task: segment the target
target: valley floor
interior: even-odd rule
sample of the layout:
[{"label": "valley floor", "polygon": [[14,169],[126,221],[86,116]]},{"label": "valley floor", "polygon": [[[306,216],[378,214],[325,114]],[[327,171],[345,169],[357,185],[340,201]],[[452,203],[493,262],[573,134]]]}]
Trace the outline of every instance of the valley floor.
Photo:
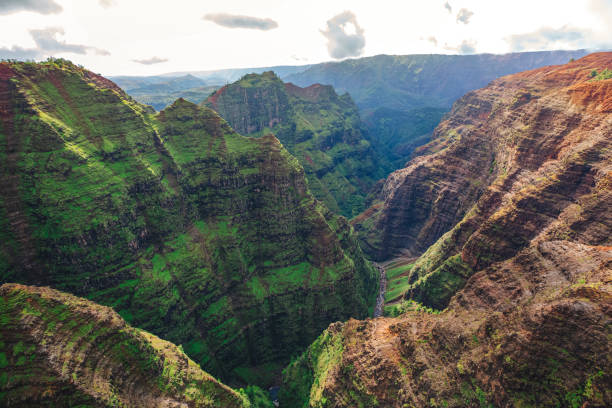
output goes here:
[{"label": "valley floor", "polygon": [[[374,314],[374,317],[379,317],[385,315],[389,315],[395,306],[401,303],[403,296],[410,286],[409,281],[412,268],[416,258],[404,256],[397,257],[376,265],[381,271],[381,292],[377,301],[377,311],[381,300],[381,314],[378,315]],[[385,286],[383,287],[383,277]]]}]

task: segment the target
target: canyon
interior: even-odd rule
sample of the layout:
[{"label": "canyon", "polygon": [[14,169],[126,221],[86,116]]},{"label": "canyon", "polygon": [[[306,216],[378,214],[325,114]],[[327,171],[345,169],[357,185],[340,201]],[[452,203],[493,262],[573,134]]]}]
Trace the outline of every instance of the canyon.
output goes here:
[{"label": "canyon", "polygon": [[[568,63],[568,52],[467,58],[381,57],[287,70],[283,80],[272,72],[249,73],[218,89],[199,105],[180,98],[158,112],[139,102],[111,81],[62,59],[0,63],[0,327],[0,406],[65,406],[274,407],[266,389],[270,386],[281,407],[603,407],[612,405],[612,101],[612,53],[594,53]],[[476,75],[459,84],[451,76],[437,88],[398,93],[377,108],[370,104],[375,88],[342,94],[347,87],[313,84],[316,75],[334,75],[352,87],[379,63],[394,67],[397,84],[416,76],[436,78],[418,67],[442,67],[452,59],[460,72],[474,62]],[[511,73],[527,62],[537,68],[480,83],[502,65]],[[382,68],[369,85],[387,84]],[[541,67],[552,55],[564,64]],[[202,86],[197,78],[186,77],[186,86]],[[418,99],[438,95],[438,106]],[[162,79],[147,89],[166,88]],[[282,81],[289,76],[299,85]]]},{"label": "canyon", "polygon": [[450,407],[471,406],[608,406],[612,403],[611,382],[612,353],[610,341],[612,317],[612,206],[612,82],[592,75],[612,65],[612,53],[598,53],[561,66],[552,66],[504,77],[459,99],[436,130],[430,143],[418,149],[418,154],[406,167],[389,175],[375,205],[354,220],[366,252],[377,259],[414,255],[419,256],[409,271],[409,284],[396,317],[333,323],[284,373],[283,404],[291,407],[420,406]]}]

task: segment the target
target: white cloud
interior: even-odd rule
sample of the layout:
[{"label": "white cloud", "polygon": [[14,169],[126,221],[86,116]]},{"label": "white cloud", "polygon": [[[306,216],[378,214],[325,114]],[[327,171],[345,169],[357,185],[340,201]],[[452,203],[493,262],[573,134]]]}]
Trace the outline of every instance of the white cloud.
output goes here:
[{"label": "white cloud", "polygon": [[270,18],[263,18],[241,15],[236,15],[224,13],[212,13],[204,16],[203,19],[227,28],[238,28],[253,29],[267,31],[278,27],[278,23]]},{"label": "white cloud", "polygon": [[99,4],[103,7],[105,8],[109,8],[117,4],[115,0],[99,0]]},{"label": "white cloud", "polygon": [[455,52],[461,54],[472,54],[476,53],[477,40],[463,40],[459,45],[453,46],[445,44],[444,49]]},{"label": "white cloud", "polygon": [[464,24],[469,24],[470,17],[471,18],[474,14],[473,12],[465,8],[461,8],[463,9],[460,9],[456,17],[456,20],[458,24],[460,22]]},{"label": "white cloud", "polygon": [[604,44],[599,44],[591,30],[578,28],[569,26],[564,26],[559,28],[543,27],[531,32],[512,35],[506,38],[512,51],[528,51],[548,49],[570,49],[587,48],[590,46],[594,48],[604,47]]},{"label": "white cloud", "polygon": [[69,43],[64,40],[57,39],[58,35],[64,35],[64,30],[59,27],[48,27],[50,28],[28,30],[35,44],[35,48],[26,48],[18,46],[0,48],[0,58],[21,59],[34,59],[38,60],[45,57],[63,53],[78,54],[86,54],[91,52],[97,55],[106,56],[110,55],[109,51],[85,45]]},{"label": "white cloud", "polygon": [[169,60],[167,58],[163,58],[155,56],[152,57],[144,59],[133,59],[132,61],[140,64],[147,65],[151,65],[168,62],[167,61]]},{"label": "white cloud", "polygon": [[[449,53],[471,52],[470,46],[478,52],[505,53],[518,46],[546,49],[577,46],[594,48],[612,41],[612,0],[561,1],[557,0],[463,0],[374,2],[370,0],[311,0],[307,2],[288,2],[284,0],[226,0],[222,3],[198,0],[176,0],[172,2],[141,0],[114,0],[113,7],[103,8],[99,0],[11,0],[12,8],[7,8],[8,2],[4,0],[0,7],[0,50],[4,56],[32,58],[41,53],[29,30],[44,30],[49,27],[62,27],[66,34],[54,33],[56,51],[44,51],[48,55],[59,54],[102,74],[153,75],[171,71],[202,70],[242,67],[300,64],[295,56],[311,63],[330,61],[330,50],[335,57],[368,56],[380,54]],[[249,29],[231,29],[210,21],[203,21],[202,16],[221,11],[231,16],[246,16],[275,22],[278,26],[271,30]],[[541,33],[543,27],[559,30],[564,27],[583,34],[583,40],[546,42],[516,36]],[[344,23],[344,33],[333,35],[326,23],[332,17],[340,14],[349,9],[356,17],[358,24]],[[169,61],[150,65],[133,63],[133,59],[148,59],[154,55]],[[462,7],[474,13],[467,24],[455,21]],[[38,2],[62,8],[40,8],[34,13],[30,6]],[[111,51],[113,55],[104,57],[95,49]],[[31,8],[29,12],[24,11],[24,4]],[[15,4],[22,12],[16,12]]]},{"label": "white cloud", "polygon": [[28,11],[43,14],[50,14],[59,13],[63,10],[62,7],[53,0],[0,0],[0,15],[3,15],[15,13],[23,11]]},{"label": "white cloud", "polygon": [[344,11],[327,21],[327,29],[320,32],[328,39],[327,47],[329,54],[332,58],[339,59],[358,56],[362,54],[365,46],[365,36],[364,31],[358,24],[355,14],[350,11]]}]

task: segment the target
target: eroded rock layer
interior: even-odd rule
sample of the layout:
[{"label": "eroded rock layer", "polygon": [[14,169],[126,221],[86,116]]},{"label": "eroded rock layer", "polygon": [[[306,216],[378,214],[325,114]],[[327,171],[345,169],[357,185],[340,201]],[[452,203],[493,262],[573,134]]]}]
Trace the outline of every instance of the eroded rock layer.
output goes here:
[{"label": "eroded rock layer", "polygon": [[604,245],[610,240],[610,152],[612,128],[612,81],[591,78],[593,70],[602,70],[611,65],[612,54],[602,53],[589,56],[564,66],[549,67],[501,78],[485,88],[468,94],[456,103],[449,117],[436,129],[435,137],[408,166],[389,175],[381,194],[381,200],[357,219],[357,228],[361,233],[364,249],[379,260],[401,253],[418,255],[428,250],[416,263],[410,279],[415,285],[409,296],[435,308],[444,308],[453,294],[461,287],[472,272],[513,256],[544,233],[590,245]]},{"label": "eroded rock layer", "polygon": [[256,139],[239,136],[212,110],[179,100],[158,115],[137,103],[109,81],[60,59],[40,64],[0,63],[0,181],[3,193],[0,198],[0,281],[52,286],[113,307],[130,323],[183,346],[187,354],[212,373],[223,378],[262,381],[262,375],[253,376],[251,367],[284,359],[309,344],[330,322],[352,316],[365,317],[376,293],[376,273],[363,257],[348,222],[330,212],[309,193],[302,168],[273,135]]},{"label": "eroded rock layer", "polygon": [[[371,252],[382,258],[403,250],[415,254],[428,248],[411,270],[413,283],[399,317],[334,324],[297,360],[286,370],[284,400],[291,406],[353,406],[418,407],[507,406],[527,407],[554,406],[610,406],[612,402],[612,240],[612,79],[601,79],[593,73],[612,66],[612,53],[598,53],[563,66],[549,67],[501,78],[484,89],[470,93],[456,103],[450,116],[437,128],[435,140],[404,169],[391,174],[383,190],[384,201],[359,219]],[[378,242],[370,222],[384,231]],[[437,312],[410,301],[416,300],[443,312]]]}]

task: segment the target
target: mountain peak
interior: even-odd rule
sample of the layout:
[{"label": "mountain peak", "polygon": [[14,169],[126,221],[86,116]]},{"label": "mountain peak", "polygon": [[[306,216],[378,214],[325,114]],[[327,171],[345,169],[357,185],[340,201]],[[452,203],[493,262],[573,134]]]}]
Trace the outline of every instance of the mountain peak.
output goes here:
[{"label": "mountain peak", "polygon": [[[350,227],[343,218],[330,212],[311,195],[300,163],[272,136],[255,138],[238,135],[216,112],[179,98],[159,115],[108,87],[102,79],[73,65],[16,63],[0,65],[0,139],[5,141],[7,154],[0,168],[0,239],[0,281],[53,286],[113,307],[128,322],[183,346],[188,355],[215,375],[239,382],[264,364],[278,365],[310,342],[331,321],[357,315],[364,318],[375,291],[376,275],[361,253]],[[269,307],[282,298],[282,313]],[[303,302],[316,302],[317,308],[303,309]],[[125,404],[131,406],[155,406],[160,404]],[[305,328],[301,319],[311,322]]]},{"label": "mountain peak", "polygon": [[[339,97],[332,86],[315,84],[302,88],[291,83],[283,83],[272,71],[261,74],[250,74],[237,81],[218,90],[203,103],[215,110],[223,117],[241,134],[257,137],[273,132],[287,149],[297,157],[307,174],[311,191],[331,209],[349,217],[355,215],[363,209],[368,188],[385,173],[383,167],[378,165],[378,156],[362,133],[361,122],[356,106],[348,95]],[[333,179],[333,187],[328,186],[328,178]]]}]

